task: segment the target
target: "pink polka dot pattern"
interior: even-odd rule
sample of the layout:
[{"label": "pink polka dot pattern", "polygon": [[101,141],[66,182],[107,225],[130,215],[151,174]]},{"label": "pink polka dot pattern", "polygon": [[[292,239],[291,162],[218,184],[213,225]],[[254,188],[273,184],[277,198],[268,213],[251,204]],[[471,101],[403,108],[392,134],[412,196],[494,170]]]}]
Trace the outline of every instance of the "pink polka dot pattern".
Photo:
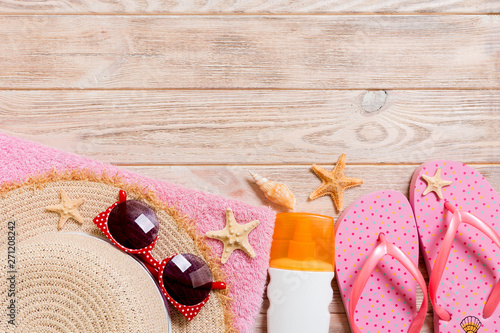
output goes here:
[{"label": "pink polka dot pattern", "polygon": [[[415,214],[423,256],[428,272],[431,272],[443,239],[446,233],[448,224],[453,214],[444,209],[444,201],[448,201],[462,211],[473,214],[491,226],[497,233],[500,203],[500,197],[480,173],[463,163],[448,161],[431,161],[420,166],[414,173],[410,189],[410,200]],[[500,332],[500,310],[499,306],[490,318],[484,319],[482,315],[485,302],[500,276],[500,249],[486,236],[470,225],[462,223],[458,229],[443,276],[437,290],[436,302],[452,315],[449,322],[440,320],[434,313],[435,332],[446,333],[464,332],[460,323],[468,317],[476,317],[482,325],[478,332]],[[442,188],[443,200],[440,200],[434,192],[422,196],[428,184],[422,179],[422,175],[433,176],[439,167],[441,171],[441,179],[453,182],[451,185]]]},{"label": "pink polka dot pattern", "polygon": [[[419,252],[417,231],[412,209],[408,201],[404,195],[396,191],[377,191],[355,201],[342,213],[336,225],[335,250],[336,276],[345,309],[348,311],[350,294],[357,275],[370,254],[378,244],[378,234],[384,233],[387,240],[400,248],[418,267],[418,260]],[[401,263],[389,256],[384,256],[373,272],[364,289],[357,306],[354,318],[359,329],[364,333],[384,333],[407,332],[418,311],[416,304],[416,281]]]}]

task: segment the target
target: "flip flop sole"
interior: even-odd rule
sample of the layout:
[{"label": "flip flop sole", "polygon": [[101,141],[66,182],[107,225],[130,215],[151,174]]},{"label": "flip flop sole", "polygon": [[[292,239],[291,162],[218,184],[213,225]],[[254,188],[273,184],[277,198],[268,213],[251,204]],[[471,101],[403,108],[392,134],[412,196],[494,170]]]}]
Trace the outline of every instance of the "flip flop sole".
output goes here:
[{"label": "flip flop sole", "polygon": [[[449,161],[431,161],[420,166],[414,173],[410,188],[410,201],[414,210],[425,263],[430,275],[453,213],[444,209],[444,200],[448,201],[461,210],[473,214],[491,226],[498,232],[499,220],[500,197],[482,175],[472,168],[462,163]],[[436,300],[438,304],[451,314],[450,322],[440,320],[434,313],[434,331],[442,333],[479,332],[500,332],[500,307],[498,307],[490,318],[484,319],[482,315],[485,303],[500,274],[500,251],[490,239],[473,227],[464,223],[459,226],[442,279],[438,287]],[[442,188],[442,200],[433,192],[423,195],[428,183],[423,179],[422,175],[433,177],[439,168],[443,180],[453,182],[450,185]]]},{"label": "flip flop sole", "polygon": [[[404,195],[396,191],[377,191],[369,194],[359,199],[350,205],[339,218],[336,226],[335,249],[336,276],[345,309],[349,312],[349,299],[357,274],[374,248],[378,245],[378,238],[380,233],[384,233],[387,240],[401,249],[418,266],[419,249],[418,244],[418,236],[412,209],[408,201]],[[379,263],[369,279],[356,308],[356,312],[354,317],[355,323],[364,333],[407,332],[418,310],[416,306],[416,281],[403,265],[391,257],[386,255]]]}]

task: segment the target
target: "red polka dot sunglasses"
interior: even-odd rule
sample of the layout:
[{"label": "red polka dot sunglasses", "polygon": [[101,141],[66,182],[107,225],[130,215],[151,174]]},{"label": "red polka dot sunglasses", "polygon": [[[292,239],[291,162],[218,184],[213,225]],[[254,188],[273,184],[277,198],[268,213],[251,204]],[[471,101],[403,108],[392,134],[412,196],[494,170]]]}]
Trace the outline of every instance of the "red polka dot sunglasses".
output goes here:
[{"label": "red polka dot sunglasses", "polygon": [[213,282],[213,277],[210,269],[204,260],[192,254],[173,254],[160,262],[154,258],[151,252],[158,239],[159,224],[157,216],[153,209],[144,202],[136,200],[127,200],[126,191],[119,191],[119,201],[110,206],[107,210],[97,215],[93,221],[98,227],[115,246],[128,253],[133,254],[140,258],[157,280],[161,290],[170,303],[190,321],[195,317],[208,300],[212,289],[226,289],[225,282]]}]

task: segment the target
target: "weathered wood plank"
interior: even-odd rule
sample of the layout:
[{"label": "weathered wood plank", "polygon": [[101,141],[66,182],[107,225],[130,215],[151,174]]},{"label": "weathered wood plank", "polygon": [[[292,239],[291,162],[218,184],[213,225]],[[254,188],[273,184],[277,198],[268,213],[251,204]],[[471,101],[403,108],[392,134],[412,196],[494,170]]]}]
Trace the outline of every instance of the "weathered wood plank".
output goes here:
[{"label": "weathered wood plank", "polygon": [[260,88],[327,89],[476,88],[481,89],[500,88],[500,15],[474,15],[358,16],[354,15],[330,16],[241,16],[237,15],[207,16],[13,16],[0,16],[0,84],[0,88],[76,88]]},{"label": "weathered wood plank", "polygon": [[88,14],[97,13],[118,14],[122,13],[133,14],[153,13],[158,14],[185,13],[202,14],[235,13],[258,14],[284,14],[313,13],[317,14],[338,13],[469,13],[499,13],[500,5],[497,1],[490,0],[456,1],[420,1],[416,0],[386,1],[365,0],[361,1],[344,1],[334,0],[326,1],[316,0],[282,1],[278,0],[230,1],[175,1],[153,0],[123,0],[95,1],[91,0],[73,1],[54,1],[46,0],[34,1],[12,0],[1,0],[0,5],[0,13],[30,13],[38,14],[42,13],[53,14],[58,13]]},{"label": "weathered wood plank", "polygon": [[[125,168],[146,176],[182,185],[186,187],[237,199],[256,206],[269,205],[278,212],[285,211],[282,207],[269,202],[254,183],[248,171],[253,171],[271,180],[285,183],[296,196],[296,211],[314,213],[332,216],[336,219],[339,215],[334,209],[332,201],[329,197],[322,197],[312,201],[307,198],[321,182],[310,169],[310,166],[235,166],[125,166]],[[346,190],[344,198],[345,205],[360,196],[365,195],[373,191],[388,189],[400,191],[407,196],[412,174],[418,165],[352,165],[348,164],[346,170],[347,176],[363,179],[364,183],[360,186]],[[500,165],[491,165],[480,164],[472,166],[486,177],[493,187],[500,191]],[[333,165],[324,165],[326,169]]]},{"label": "weathered wood plank", "polygon": [[497,131],[500,126],[500,91],[380,91],[376,92],[356,91],[215,91],[0,91],[0,129],[7,133],[87,156],[101,161],[122,164],[291,164],[334,163],[342,151],[348,154],[348,163],[419,163],[424,160],[445,158],[477,163],[500,163],[500,138]]}]

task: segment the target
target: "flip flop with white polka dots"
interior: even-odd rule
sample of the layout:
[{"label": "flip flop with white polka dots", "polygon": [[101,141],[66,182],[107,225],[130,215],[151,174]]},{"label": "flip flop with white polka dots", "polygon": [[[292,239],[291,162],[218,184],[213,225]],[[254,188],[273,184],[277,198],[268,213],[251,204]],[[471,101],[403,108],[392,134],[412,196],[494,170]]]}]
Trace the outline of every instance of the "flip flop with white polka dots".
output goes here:
[{"label": "flip flop with white polka dots", "polygon": [[410,189],[410,200],[415,214],[425,263],[430,274],[429,285],[429,294],[434,310],[434,332],[451,333],[500,332],[500,285],[498,281],[500,274],[500,238],[498,234],[499,220],[500,196],[480,173],[465,164],[451,161],[430,161],[418,167],[413,176]]},{"label": "flip flop with white polka dots", "polygon": [[[335,248],[336,277],[346,312],[349,318],[351,329],[354,333],[418,333],[424,322],[427,309],[427,297],[425,281],[418,269],[418,259],[419,253],[418,236],[412,209],[406,197],[399,192],[390,190],[371,193],[353,202],[341,215],[336,225]],[[424,298],[419,311],[416,306],[416,292],[417,282],[423,291]]]}]

